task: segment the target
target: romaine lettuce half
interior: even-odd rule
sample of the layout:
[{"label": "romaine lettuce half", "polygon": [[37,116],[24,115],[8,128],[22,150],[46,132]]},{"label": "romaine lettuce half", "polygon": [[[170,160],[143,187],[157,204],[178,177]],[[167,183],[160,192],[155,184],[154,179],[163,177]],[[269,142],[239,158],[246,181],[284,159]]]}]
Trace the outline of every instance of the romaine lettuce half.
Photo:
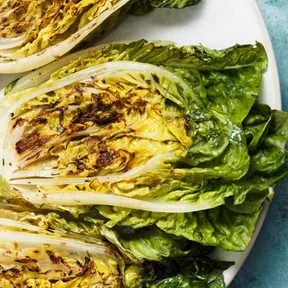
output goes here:
[{"label": "romaine lettuce half", "polygon": [[81,235],[81,240],[74,236],[65,235],[54,230],[45,230],[38,226],[29,223],[29,215],[26,213],[17,214],[10,211],[7,212],[0,210],[1,215],[0,222],[1,227],[0,232],[1,259],[0,282],[1,287],[56,287],[123,287],[125,268],[124,262],[119,256],[114,248],[102,241],[96,240],[92,241],[91,238],[85,238],[85,235]]},{"label": "romaine lettuce half", "polygon": [[[138,240],[133,236],[122,241],[113,231],[106,229],[101,232],[106,238],[100,235],[101,225],[94,225],[65,220],[55,213],[41,214],[29,211],[21,212],[13,210],[0,209],[0,242],[1,258],[0,283],[2,287],[29,287],[34,288],[39,287],[56,288],[81,287],[85,288],[108,287],[125,287],[129,288],[152,287],[163,287],[164,283],[179,283],[177,287],[183,283],[197,284],[201,287],[225,287],[222,271],[228,268],[232,263],[215,261],[205,257],[205,247],[201,251],[198,246],[190,245],[190,251],[185,240],[167,236],[164,232],[157,230],[139,235]],[[108,238],[111,242],[111,234],[120,239],[114,242],[116,246],[106,242]],[[127,248],[122,248],[120,241],[124,242]],[[138,257],[131,258],[132,252]],[[169,258],[163,258],[168,256],[164,251],[169,253]],[[117,244],[121,251],[117,251]],[[168,250],[172,247],[172,253]],[[188,251],[183,253],[184,248]]]},{"label": "romaine lettuce half", "polygon": [[[6,205],[24,205],[70,212],[75,216],[80,215],[90,222],[101,220],[102,225],[109,228],[126,227],[133,230],[155,227],[163,232],[205,245],[238,251],[244,250],[249,242],[264,201],[273,197],[273,187],[288,173],[285,164],[287,157],[286,144],[288,137],[287,127],[288,119],[287,113],[273,110],[258,101],[262,77],[267,65],[267,58],[264,47],[259,43],[252,45],[239,45],[219,51],[199,46],[178,47],[173,44],[140,40],[128,43],[112,43],[73,54],[27,75],[7,87],[1,102],[1,122],[7,124],[2,130],[0,137],[3,182],[2,201]],[[96,209],[99,218],[88,214]]]},{"label": "romaine lettuce half", "polygon": [[[42,66],[59,58],[74,48],[83,41],[91,40],[102,35],[113,28],[125,15],[135,1],[133,0],[75,0],[71,1],[57,0],[45,0],[41,1],[29,0],[0,0],[0,73],[16,73],[28,71]],[[156,7],[182,8],[186,6],[197,4],[199,1],[183,0],[178,0],[169,2],[165,1],[149,1],[141,0],[141,11]]]}]

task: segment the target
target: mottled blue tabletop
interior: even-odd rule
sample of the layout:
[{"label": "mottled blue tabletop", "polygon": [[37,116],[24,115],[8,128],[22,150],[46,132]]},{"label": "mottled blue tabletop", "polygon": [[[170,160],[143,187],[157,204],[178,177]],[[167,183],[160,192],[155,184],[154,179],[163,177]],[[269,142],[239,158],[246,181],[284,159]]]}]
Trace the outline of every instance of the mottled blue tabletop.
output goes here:
[{"label": "mottled blue tabletop", "polygon": [[[241,270],[229,288],[288,288],[288,179],[287,179],[277,187],[275,197],[269,209],[268,214],[258,238],[250,254]],[[288,0],[258,0],[259,4],[271,37],[276,56],[280,76],[282,97],[282,106],[283,110],[288,111]]]}]

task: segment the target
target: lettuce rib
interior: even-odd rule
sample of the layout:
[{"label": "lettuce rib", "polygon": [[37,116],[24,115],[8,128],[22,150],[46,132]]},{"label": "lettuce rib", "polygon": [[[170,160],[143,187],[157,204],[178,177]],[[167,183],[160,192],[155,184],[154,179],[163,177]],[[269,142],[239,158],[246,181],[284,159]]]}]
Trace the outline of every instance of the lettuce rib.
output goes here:
[{"label": "lettuce rib", "polygon": [[[204,201],[199,201],[199,203],[187,202],[170,202],[151,199],[143,200],[108,194],[95,193],[94,191],[78,192],[74,191],[70,193],[56,192],[51,190],[48,192],[23,192],[23,198],[32,203],[43,207],[63,206],[103,205],[120,207],[127,208],[153,212],[176,213],[184,213],[200,211],[210,209],[222,204],[214,202],[213,199]],[[21,191],[21,187],[17,188]]]}]

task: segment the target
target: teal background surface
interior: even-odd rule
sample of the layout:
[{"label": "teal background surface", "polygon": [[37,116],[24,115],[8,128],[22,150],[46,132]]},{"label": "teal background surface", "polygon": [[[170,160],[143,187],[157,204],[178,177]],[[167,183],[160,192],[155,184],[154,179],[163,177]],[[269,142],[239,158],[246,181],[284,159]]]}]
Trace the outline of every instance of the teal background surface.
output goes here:
[{"label": "teal background surface", "polygon": [[[248,258],[237,276],[229,288],[288,288],[288,178],[277,187],[275,196],[269,210],[262,229],[256,242]],[[282,99],[282,109],[288,112],[288,0],[257,0],[270,34],[276,56],[280,76]]]}]

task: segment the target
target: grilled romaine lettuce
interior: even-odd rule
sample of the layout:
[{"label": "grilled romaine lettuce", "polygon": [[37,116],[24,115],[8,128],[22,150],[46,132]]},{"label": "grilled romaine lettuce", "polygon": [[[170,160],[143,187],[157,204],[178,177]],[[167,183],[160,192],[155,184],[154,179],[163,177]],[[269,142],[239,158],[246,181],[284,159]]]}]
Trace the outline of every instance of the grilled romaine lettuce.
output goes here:
[{"label": "grilled romaine lettuce", "polygon": [[[115,232],[106,230],[104,234],[106,238],[100,239],[101,225],[87,224],[65,220],[55,213],[41,214],[37,212],[18,212],[11,210],[0,209],[0,242],[1,258],[0,281],[1,287],[29,287],[33,288],[40,287],[54,288],[83,287],[87,288],[106,287],[125,287],[129,288],[154,287],[163,287],[164,283],[187,283],[201,285],[198,287],[225,287],[222,272],[233,263],[215,261],[204,256],[209,250],[196,245],[190,245],[190,249],[184,254],[182,250],[189,248],[185,240],[175,237],[169,236],[163,232],[154,229],[147,233],[143,232],[138,238],[131,236],[123,241],[128,248],[123,249],[119,240],[115,241],[120,251],[118,253],[116,246],[107,243],[106,239],[112,240],[111,236],[120,238]],[[165,250],[170,253],[168,258],[167,254],[160,253]],[[167,250],[172,247],[172,253]]]},{"label": "grilled romaine lettuce", "polygon": [[[267,58],[264,47],[259,43],[252,45],[239,45],[219,51],[199,46],[178,47],[170,43],[140,41],[108,44],[71,55],[31,73],[8,86],[2,98],[1,121],[8,124],[3,128],[0,141],[2,164],[1,173],[7,182],[0,198],[8,204],[27,203],[35,207],[69,211],[75,216],[80,215],[90,222],[101,220],[106,227],[127,227],[134,229],[156,226],[166,233],[186,238],[191,241],[237,251],[243,251],[248,245],[264,201],[273,197],[272,189],[287,173],[286,165],[287,113],[273,110],[258,101],[262,77],[267,65]],[[100,219],[89,214],[95,208]],[[17,194],[13,202],[10,197]]]},{"label": "grilled romaine lettuce", "polygon": [[[134,2],[134,0],[75,0],[71,1],[59,0],[45,0],[41,1],[29,0],[0,0],[0,73],[16,73],[28,71],[42,66],[59,58],[77,46],[80,42],[95,38],[112,29],[126,13]],[[155,1],[149,2],[141,0],[141,10],[150,9],[150,7],[159,7],[182,8],[189,5],[198,4],[194,1],[177,1],[167,2]]]},{"label": "grilled romaine lettuce", "polygon": [[[68,1],[58,0],[54,1],[46,0],[42,1],[26,0],[22,1],[16,0],[3,1],[0,4],[0,73],[17,73],[32,70],[53,61],[68,52],[94,32],[95,33],[101,33],[97,30],[103,30],[105,26],[101,25],[112,18],[116,21],[120,14],[125,13],[132,3],[127,0],[109,0],[105,1],[93,0],[79,0]],[[112,25],[111,20],[108,24]]]},{"label": "grilled romaine lettuce", "polygon": [[123,287],[124,281],[125,266],[123,261],[119,256],[115,250],[103,241],[96,241],[81,235],[81,240],[73,235],[65,234],[55,230],[44,230],[41,226],[30,224],[28,219],[37,221],[37,217],[24,213],[19,214],[14,212],[1,210],[0,226],[1,224],[0,235],[1,264],[0,275],[0,283],[1,287],[52,287],[86,287]]}]

